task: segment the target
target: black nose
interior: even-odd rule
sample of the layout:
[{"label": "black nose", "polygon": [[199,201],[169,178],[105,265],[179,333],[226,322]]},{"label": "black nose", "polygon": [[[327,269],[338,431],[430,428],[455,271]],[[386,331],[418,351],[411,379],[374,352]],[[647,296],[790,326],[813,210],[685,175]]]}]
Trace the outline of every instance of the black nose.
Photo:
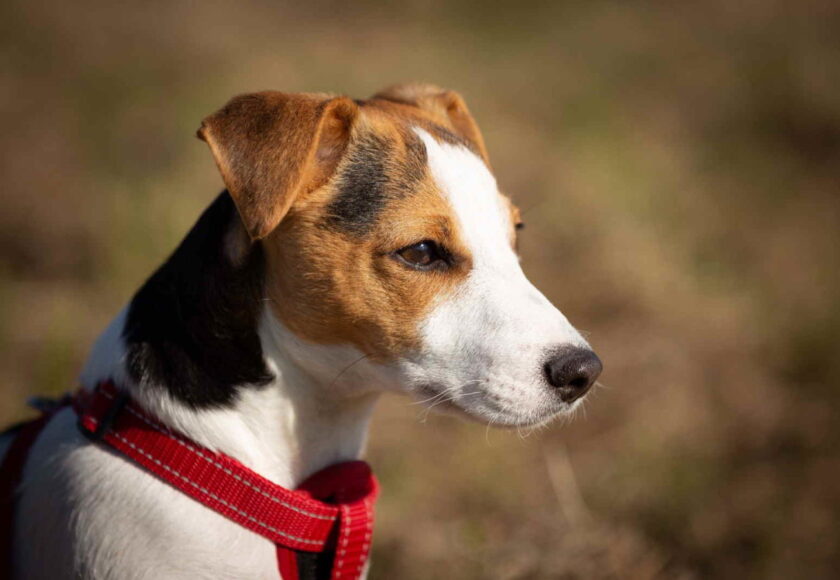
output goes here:
[{"label": "black nose", "polygon": [[549,384],[556,389],[562,401],[570,403],[584,395],[594,383],[600,374],[603,368],[602,362],[594,352],[586,348],[574,347],[569,347],[555,353],[544,365],[544,372]]}]

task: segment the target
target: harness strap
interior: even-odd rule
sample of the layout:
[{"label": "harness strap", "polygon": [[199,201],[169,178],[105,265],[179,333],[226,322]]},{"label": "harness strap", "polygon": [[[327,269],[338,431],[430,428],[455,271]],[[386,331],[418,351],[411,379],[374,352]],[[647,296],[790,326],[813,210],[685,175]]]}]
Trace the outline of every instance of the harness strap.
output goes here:
[{"label": "harness strap", "polygon": [[[339,505],[339,524],[335,537],[335,555],[330,578],[334,580],[359,578],[363,573],[370,551],[373,528],[375,494],[370,494],[368,482],[372,476],[368,465],[360,460],[330,466],[314,474],[298,487],[298,492],[307,494],[314,499],[333,502]],[[278,548],[278,561],[282,550]]]},{"label": "harness strap", "polygon": [[14,433],[14,437],[0,465],[0,578],[12,578],[14,570],[13,565],[13,541],[15,529],[15,508],[17,491],[22,481],[23,473],[30,448],[51,417],[53,413],[46,414],[8,430],[4,434]]},{"label": "harness strap", "polygon": [[[366,462],[352,461],[333,465],[317,473],[304,482],[297,491],[289,490],[270,481],[230,457],[203,447],[158,421],[109,382],[104,382],[91,392],[79,392],[72,402],[80,430],[93,441],[109,446],[190,497],[227,518],[275,543],[277,547],[278,569],[283,580],[301,580],[298,568],[299,556],[308,553],[334,557],[317,577],[344,580],[361,578],[370,551],[374,504],[380,487]],[[0,565],[0,573],[11,569],[14,499],[29,448],[53,413],[49,413],[21,428],[3,462],[0,483]]]}]

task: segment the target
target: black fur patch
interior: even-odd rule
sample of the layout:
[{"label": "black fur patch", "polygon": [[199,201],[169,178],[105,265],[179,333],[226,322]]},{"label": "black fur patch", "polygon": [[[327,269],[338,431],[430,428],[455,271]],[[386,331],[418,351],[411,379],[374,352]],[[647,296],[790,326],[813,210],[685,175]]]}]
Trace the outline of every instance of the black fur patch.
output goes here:
[{"label": "black fur patch", "polygon": [[406,131],[403,137],[405,152],[395,150],[400,144],[374,133],[365,134],[350,146],[347,160],[342,166],[338,180],[338,193],[327,209],[326,222],[328,226],[360,237],[370,232],[380,213],[388,201],[402,198],[411,194],[426,174],[427,156],[424,144],[417,136]]},{"label": "black fur patch", "polygon": [[127,347],[127,369],[132,379],[162,386],[174,397],[194,408],[220,407],[233,402],[239,384],[264,385],[274,378],[265,365],[256,326],[261,307],[264,261],[261,246],[255,244],[241,265],[235,267],[225,253],[224,238],[231,224],[238,216],[230,195],[225,190],[208,208],[172,255],[139,290],[131,302],[123,334]]}]

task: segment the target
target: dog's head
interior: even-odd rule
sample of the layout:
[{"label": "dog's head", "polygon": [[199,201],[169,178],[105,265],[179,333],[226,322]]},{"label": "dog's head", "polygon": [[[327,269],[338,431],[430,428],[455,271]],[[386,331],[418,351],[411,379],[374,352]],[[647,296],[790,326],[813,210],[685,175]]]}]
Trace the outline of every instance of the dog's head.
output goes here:
[{"label": "dog's head", "polygon": [[574,407],[596,379],[602,365],[570,322],[523,276],[516,250],[516,236],[521,224],[518,209],[497,189],[481,134],[459,94],[426,85],[401,85],[387,90],[364,102],[324,95],[265,92],[237,97],[203,123],[198,135],[208,143],[242,220],[241,241],[231,234],[231,258],[252,244],[262,245],[267,265],[265,285],[273,336],[303,370],[333,384],[401,389],[447,409],[499,425],[535,424]]}]

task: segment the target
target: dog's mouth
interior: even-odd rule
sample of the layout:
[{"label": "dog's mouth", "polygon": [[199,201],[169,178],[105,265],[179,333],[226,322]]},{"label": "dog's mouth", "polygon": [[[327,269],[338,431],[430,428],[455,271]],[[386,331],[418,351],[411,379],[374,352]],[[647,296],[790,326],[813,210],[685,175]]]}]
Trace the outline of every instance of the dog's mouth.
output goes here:
[{"label": "dog's mouth", "polygon": [[453,415],[484,424],[502,428],[517,428],[538,426],[548,423],[559,416],[573,412],[578,405],[579,401],[569,404],[548,398],[539,405],[530,406],[503,398],[490,391],[480,388],[482,381],[475,381],[475,388],[453,389],[433,384],[424,384],[412,393],[416,401],[412,404],[424,407],[423,418],[427,417],[430,412]]}]

